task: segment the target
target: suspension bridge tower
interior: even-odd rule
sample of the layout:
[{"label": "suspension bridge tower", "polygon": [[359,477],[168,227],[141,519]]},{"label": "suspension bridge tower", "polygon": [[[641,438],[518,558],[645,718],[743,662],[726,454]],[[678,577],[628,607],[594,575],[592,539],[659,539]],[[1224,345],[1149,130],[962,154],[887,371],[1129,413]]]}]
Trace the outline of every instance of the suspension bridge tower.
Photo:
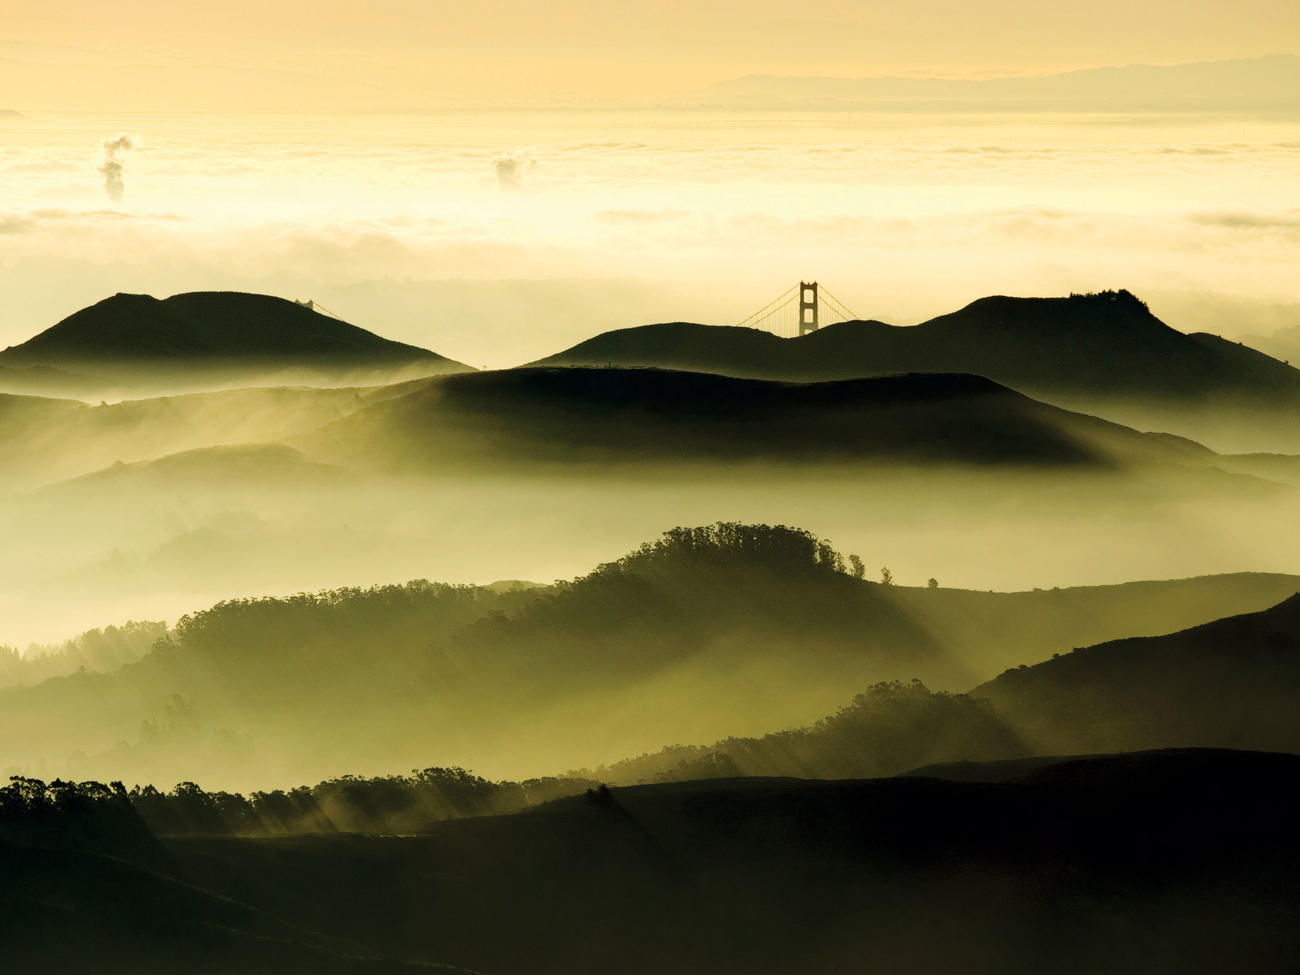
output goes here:
[{"label": "suspension bridge tower", "polygon": [[822,310],[827,311],[827,324],[859,320],[857,316],[827,289],[816,282],[801,281],[796,285],[791,286],[761,308],[738,323],[738,327],[762,328],[785,338],[796,338],[820,329]]},{"label": "suspension bridge tower", "polygon": [[818,330],[818,282],[804,282],[800,281],[799,321],[799,336]]}]

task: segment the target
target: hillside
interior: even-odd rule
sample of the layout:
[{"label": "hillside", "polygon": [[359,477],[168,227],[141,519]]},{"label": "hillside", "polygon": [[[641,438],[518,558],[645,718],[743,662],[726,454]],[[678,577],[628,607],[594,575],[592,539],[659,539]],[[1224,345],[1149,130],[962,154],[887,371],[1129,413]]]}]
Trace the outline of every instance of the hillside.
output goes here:
[{"label": "hillside", "polygon": [[[7,960],[32,971],[164,973],[190,969],[200,956],[205,970],[356,975],[435,970],[554,975],[747,972],[762,975],[859,970],[861,959],[901,975],[1012,975],[1286,970],[1300,942],[1289,919],[1300,905],[1300,850],[1293,827],[1300,808],[1295,755],[1183,749],[1045,762],[1006,782],[996,769],[965,781],[913,778],[820,781],[756,777],[590,790],[522,812],[437,822],[397,835],[323,833],[272,838],[223,835],[192,819],[180,830],[143,831],[138,811],[159,801],[115,786],[24,781],[0,791],[0,864],[11,883],[0,886]],[[387,803],[383,781],[330,782],[334,795]],[[225,800],[188,783],[167,801],[179,809]],[[296,789],[256,797],[264,807],[312,801],[312,791]],[[487,785],[455,770],[433,770],[463,788]]]},{"label": "hillside", "polygon": [[[0,490],[32,488],[44,483],[76,477],[118,464],[148,461],[191,450],[278,440],[311,431],[401,390],[401,386],[377,389],[318,389],[298,387],[230,390],[130,400],[94,406],[75,401],[0,394],[0,446],[7,461],[0,475]],[[164,461],[159,467],[176,469],[180,461]]]},{"label": "hillside", "polygon": [[[1041,592],[987,593],[888,586],[856,579],[848,561],[817,537],[790,528],[727,524],[678,530],[570,583],[519,589],[413,585],[228,602],[185,616],[144,660],[102,673],[74,673],[27,688],[0,689],[0,741],[10,741],[8,760],[22,767],[54,769],[65,775],[175,782],[200,755],[207,780],[217,786],[440,764],[466,765],[497,776],[525,776],[541,770],[601,765],[677,742],[703,742],[807,726],[878,681],[924,678],[932,687],[966,689],[1014,662],[1036,661],[1072,645],[1205,623],[1217,614],[1259,610],[1300,587],[1296,578],[1255,574]],[[903,749],[889,763],[872,756],[835,774],[882,774],[946,756]],[[971,757],[968,742],[958,735],[948,757]]]},{"label": "hillside", "polygon": [[[1236,972],[1285,968],[1298,944],[1293,926],[1280,922],[1300,903],[1295,756],[1185,752],[1112,758],[1048,766],[1021,783],[984,785],[917,780],[810,782],[787,779],[748,779],[627,788],[561,800],[527,813],[442,823],[415,837],[311,837],[264,840],[178,838],[164,843],[186,879],[306,928],[365,943],[391,957],[433,958],[481,971],[509,971],[522,975],[744,971],[758,975],[857,970],[862,958],[895,973],[986,973],[1208,971],[1225,959]],[[380,905],[373,890],[392,891]]]},{"label": "hillside", "polygon": [[[1133,295],[1122,291],[1062,298],[989,297],[919,325],[901,327],[875,322],[849,322],[831,325],[798,338],[782,339],[761,331],[675,323],[610,331],[541,361],[538,365],[652,366],[801,382],[912,372],[971,373],[1067,407],[1202,439],[1208,430],[1226,446],[1248,450],[1300,448],[1300,441],[1285,432],[1300,413],[1300,370],[1248,348],[1202,333],[1187,335],[1162,323]],[[1277,414],[1253,440],[1236,412]],[[1213,412],[1230,408],[1233,414],[1224,419]]]},{"label": "hillside", "polygon": [[[85,372],[103,378],[103,383],[182,382],[186,375],[211,382],[222,376],[273,376],[282,372],[342,377],[405,371],[414,376],[463,371],[470,368],[425,349],[389,340],[295,302],[272,296],[234,292],[192,292],[160,300],[147,295],[118,294],[79,311],[23,343],[0,352],[0,366]],[[52,384],[63,380],[56,374],[46,377]],[[28,375],[29,385],[41,377]]]},{"label": "hillside", "polygon": [[1115,468],[1123,465],[1202,463],[1213,455],[1199,444],[1137,431],[1046,405],[976,375],[914,374],[831,382],[778,382],[663,369],[585,368],[525,368],[434,379],[293,443],[321,460],[415,470],[470,466],[504,469],[543,465],[581,468],[584,464],[747,461],[891,464],[969,464],[1010,466]]},{"label": "hillside", "polygon": [[1300,692],[1300,592],[1269,609],[1223,619],[1161,636],[1122,639],[1075,650],[1031,667],[1010,670],[971,693],[989,700],[997,713],[1016,725],[1030,749],[1047,754],[1082,753],[1189,745],[1300,751],[1300,717],[1294,705]]}]

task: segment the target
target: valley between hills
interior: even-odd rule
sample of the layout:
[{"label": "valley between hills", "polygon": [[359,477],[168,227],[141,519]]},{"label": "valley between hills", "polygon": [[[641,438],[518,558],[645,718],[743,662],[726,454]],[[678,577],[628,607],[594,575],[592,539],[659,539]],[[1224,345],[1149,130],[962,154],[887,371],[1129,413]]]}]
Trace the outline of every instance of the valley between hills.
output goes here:
[{"label": "valley between hills", "polygon": [[885,970],[898,973],[1284,971],[1300,944],[1291,916],[1299,904],[1300,720],[1300,371],[1256,349],[1161,323],[1136,295],[1117,291],[1057,298],[991,297],[917,326],[852,320],[788,340],[760,331],[675,322],[609,331],[532,364],[484,372],[277,297],[226,292],[111,297],[0,353],[0,642],[0,864],[0,931],[22,970],[317,972],[665,973]]}]

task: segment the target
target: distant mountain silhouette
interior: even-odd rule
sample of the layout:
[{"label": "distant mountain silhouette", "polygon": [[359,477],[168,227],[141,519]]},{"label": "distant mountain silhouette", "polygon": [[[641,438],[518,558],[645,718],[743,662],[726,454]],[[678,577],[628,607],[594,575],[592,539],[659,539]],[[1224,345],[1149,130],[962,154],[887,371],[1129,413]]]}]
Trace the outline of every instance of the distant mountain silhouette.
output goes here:
[{"label": "distant mountain silhouette", "polygon": [[1300,751],[1300,630],[1300,596],[1299,592],[1268,610],[1226,618],[1163,636],[1128,638],[1079,649],[1033,666],[1010,670],[971,693],[985,698],[1020,731],[1029,747],[1043,753],[1100,752],[1188,745]]},{"label": "distant mountain silhouette", "polygon": [[678,98],[676,104],[733,108],[842,109],[857,107],[887,110],[1114,112],[1288,112],[1300,105],[1300,58],[1289,54],[1263,57],[1165,65],[1131,65],[1092,68],[1039,76],[972,79],[885,77],[850,78],[753,75],[721,82]]},{"label": "distant mountain silhouette", "polygon": [[1216,418],[1200,415],[1227,407],[1258,412],[1262,409],[1283,411],[1273,425],[1293,427],[1300,412],[1300,370],[1246,347],[1204,333],[1184,334],[1159,321],[1133,294],[1123,291],[1061,298],[985,297],[954,313],[906,328],[870,321],[837,323],[798,338],[782,339],[760,330],[673,323],[608,331],[540,362],[536,365],[651,366],[801,382],[914,372],[954,372],[974,374],[1068,407],[1194,436],[1202,429],[1217,431]]},{"label": "distant mountain silhouette", "polygon": [[1134,295],[1122,292],[1064,298],[985,297],[954,313],[914,326],[893,326],[874,321],[844,322],[789,340],[756,329],[676,323],[629,328],[605,333],[536,363],[540,365],[591,365],[652,366],[804,382],[909,372],[961,372],[978,374],[1025,391],[1049,389],[1136,396],[1165,395],[1199,397],[1218,392],[1245,394],[1272,390],[1300,394],[1300,371],[1259,353],[1205,334],[1186,335],[1162,323]]},{"label": "distant mountain silhouette", "polygon": [[157,371],[195,370],[231,374],[250,373],[266,375],[296,370],[334,376],[416,370],[413,375],[465,371],[469,367],[421,348],[389,340],[298,303],[273,296],[235,292],[192,292],[160,300],[147,295],[118,294],[74,314],[23,343],[0,352],[0,366],[48,368],[93,374],[107,381],[158,378]]},{"label": "distant mountain silhouette", "polygon": [[741,379],[697,372],[622,368],[525,368],[435,379],[294,442],[310,454],[332,461],[387,465],[412,470],[459,466],[581,465],[585,463],[655,463],[671,461],[810,461],[852,463],[946,463],[1113,467],[1132,464],[1205,463],[1214,455],[1198,444],[1171,437],[1139,433],[1123,426],[1048,406],[979,376],[956,374],[914,374],[836,382],[794,383]]}]

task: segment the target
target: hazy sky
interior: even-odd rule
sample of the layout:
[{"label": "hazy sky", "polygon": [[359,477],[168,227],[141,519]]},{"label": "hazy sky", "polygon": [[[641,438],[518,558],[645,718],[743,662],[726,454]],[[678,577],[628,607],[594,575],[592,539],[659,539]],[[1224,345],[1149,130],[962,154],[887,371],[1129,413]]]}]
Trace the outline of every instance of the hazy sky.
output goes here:
[{"label": "hazy sky", "polygon": [[581,99],[668,95],[747,73],[865,76],[898,73],[958,76],[1047,72],[1133,62],[1167,63],[1290,53],[1300,44],[1300,5],[1292,0],[1105,0],[1060,4],[1021,0],[804,0],[798,3],[758,0],[611,2],[607,0],[369,0],[227,0],[219,5],[172,0],[5,0],[0,25],[0,100],[17,109],[138,110],[173,108],[220,110],[380,110],[422,108],[464,101]]},{"label": "hazy sky", "polygon": [[[597,3],[244,0],[222,3],[0,0],[0,106],[24,113],[0,118],[0,346],[18,342],[111,293],[234,289],[316,299],[353,322],[476,365],[507,366],[543,356],[605,329],[674,318],[733,324],[802,277],[818,279],[860,316],[910,324],[991,293],[1054,294],[1127,286],[1177,327],[1244,335],[1292,323],[1299,298],[1300,214],[1294,188],[1300,149],[1293,104],[1261,117],[1195,111],[993,115],[959,106],[914,114],[866,111],[806,117],[650,108],[652,102],[756,71],[778,74],[988,76],[1129,63],[1248,57],[1300,51],[1300,4],[1290,0],[1032,3],[919,0],[910,4],[829,2]],[[602,110],[560,111],[547,102],[623,102]],[[402,114],[383,112],[469,103],[475,108]],[[1251,82],[1273,96],[1277,83]]]}]

